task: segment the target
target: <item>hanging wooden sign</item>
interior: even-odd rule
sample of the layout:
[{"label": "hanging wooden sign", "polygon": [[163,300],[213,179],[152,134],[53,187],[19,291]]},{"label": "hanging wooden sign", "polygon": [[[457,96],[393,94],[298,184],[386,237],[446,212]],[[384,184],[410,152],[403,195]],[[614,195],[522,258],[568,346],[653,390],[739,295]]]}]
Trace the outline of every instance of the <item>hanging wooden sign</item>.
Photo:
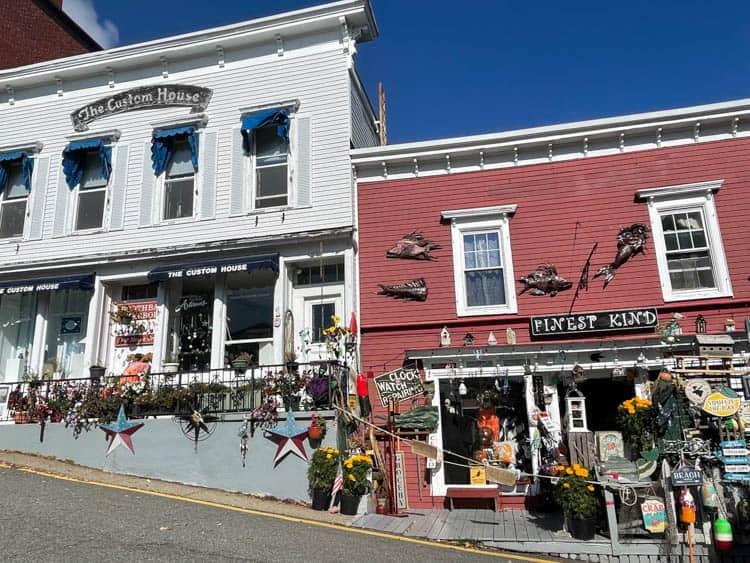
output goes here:
[{"label": "hanging wooden sign", "polygon": [[486,472],[486,481],[493,483],[497,483],[506,486],[512,487],[516,484],[517,475],[515,471],[489,465],[485,466]]},{"label": "hanging wooden sign", "polygon": [[641,504],[641,508],[644,526],[650,533],[663,533],[666,529],[666,510],[665,503],[660,499],[647,499]]},{"label": "hanging wooden sign", "polygon": [[412,451],[417,455],[428,458],[428,459],[437,460],[439,457],[438,449],[431,445],[421,442],[416,441],[412,441],[410,444]]},{"label": "hanging wooden sign", "polygon": [[386,407],[390,401],[398,402],[406,400],[423,394],[424,390],[420,375],[418,370],[400,368],[393,371],[382,374],[374,378],[375,385],[381,402],[381,406]]},{"label": "hanging wooden sign", "polygon": [[710,394],[705,400],[702,407],[703,411],[711,415],[719,417],[727,417],[732,416],[737,413],[741,405],[741,400],[733,390],[727,388],[723,388]]},{"label": "hanging wooden sign", "polygon": [[545,336],[561,334],[574,334],[605,331],[609,332],[655,328],[658,323],[658,315],[655,308],[593,312],[569,315],[538,316],[530,318],[531,336]]}]

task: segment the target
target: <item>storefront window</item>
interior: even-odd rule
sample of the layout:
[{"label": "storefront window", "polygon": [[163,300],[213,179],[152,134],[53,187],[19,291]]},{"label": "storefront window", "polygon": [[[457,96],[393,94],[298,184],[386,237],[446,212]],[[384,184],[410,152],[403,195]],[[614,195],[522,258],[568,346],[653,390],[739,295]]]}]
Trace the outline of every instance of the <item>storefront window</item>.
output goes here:
[{"label": "storefront window", "polygon": [[250,274],[244,273],[231,274],[226,277],[226,322],[225,365],[229,364],[241,351],[252,355],[254,363],[269,363],[272,352],[274,301],[274,286],[277,278],[274,273],[263,271],[257,271]]},{"label": "storefront window", "polygon": [[209,369],[210,364],[212,332],[213,292],[214,279],[197,279],[175,280],[175,285],[181,284],[181,287],[173,287],[171,292],[168,352],[167,362],[177,362],[181,371],[196,371]]},{"label": "storefront window", "polygon": [[527,415],[523,380],[482,377],[462,379],[445,379],[440,382],[440,391],[443,404],[441,411],[442,438],[446,461],[451,462],[445,465],[445,484],[487,484],[482,480],[471,474],[464,458],[470,458],[482,463],[486,461],[492,465],[505,468],[517,468],[527,471],[531,471],[531,461],[529,456]]},{"label": "storefront window", "polygon": [[36,312],[36,295],[30,294],[5,294],[0,299],[0,375],[3,381],[15,382],[22,379],[27,369],[33,336]]},{"label": "storefront window", "polygon": [[52,293],[50,298],[45,345],[45,353],[42,371],[44,376],[58,378],[62,377],[75,378],[83,376],[87,318],[90,300],[94,292],[87,290],[65,290]]}]

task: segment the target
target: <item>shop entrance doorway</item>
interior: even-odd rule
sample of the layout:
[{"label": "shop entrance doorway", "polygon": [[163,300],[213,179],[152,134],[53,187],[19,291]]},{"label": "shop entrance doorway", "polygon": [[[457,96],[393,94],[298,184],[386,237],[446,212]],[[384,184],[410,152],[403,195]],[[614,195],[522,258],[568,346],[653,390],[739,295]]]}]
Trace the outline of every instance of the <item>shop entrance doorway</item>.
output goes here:
[{"label": "shop entrance doorway", "polygon": [[635,392],[633,382],[623,378],[614,379],[608,378],[590,378],[576,386],[586,399],[586,405],[588,428],[592,431],[612,430],[616,428],[615,419],[618,406],[624,401],[633,397]]}]

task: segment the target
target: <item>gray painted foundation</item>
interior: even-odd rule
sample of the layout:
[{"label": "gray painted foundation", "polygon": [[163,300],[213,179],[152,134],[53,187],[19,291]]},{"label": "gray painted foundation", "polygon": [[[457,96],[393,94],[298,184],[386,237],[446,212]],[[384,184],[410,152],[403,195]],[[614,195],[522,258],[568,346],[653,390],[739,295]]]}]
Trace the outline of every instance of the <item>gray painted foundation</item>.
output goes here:
[{"label": "gray painted foundation", "polygon": [[[199,443],[196,452],[193,441],[184,436],[179,424],[170,419],[144,419],[145,425],[133,435],[134,455],[121,445],[106,457],[107,442],[105,432],[98,428],[83,432],[77,440],[63,423],[46,423],[44,441],[40,443],[40,424],[0,425],[0,449],[48,456],[115,473],[127,474],[256,495],[309,502],[306,474],[308,463],[290,452],[274,466],[273,459],[277,446],[275,439],[265,437],[262,430],[256,428],[255,435],[249,439],[246,466],[242,467],[238,431],[242,422],[220,422],[211,436]],[[322,445],[335,445],[336,424],[329,419],[327,432]],[[309,459],[315,449],[307,438],[303,443]],[[306,427],[310,421],[300,414],[297,418],[298,426]]]}]

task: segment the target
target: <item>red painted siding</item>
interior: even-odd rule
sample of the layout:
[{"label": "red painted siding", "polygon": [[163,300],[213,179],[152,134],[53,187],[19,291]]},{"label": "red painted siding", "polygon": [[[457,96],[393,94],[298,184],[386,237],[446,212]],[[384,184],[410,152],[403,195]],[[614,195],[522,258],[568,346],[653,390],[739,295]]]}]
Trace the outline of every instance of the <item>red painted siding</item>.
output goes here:
[{"label": "red painted siding", "polygon": [[[684,313],[683,331],[692,333],[697,313],[706,316],[710,333],[723,331],[724,319],[733,315],[741,330],[744,318],[750,315],[750,225],[750,140],[740,139],[490,171],[358,184],[362,352],[362,366],[377,373],[402,366],[405,350],[438,347],[441,326],[449,325],[455,346],[470,331],[483,346],[491,329],[501,345],[505,341],[505,327],[516,328],[518,343],[529,343],[528,316],[568,313],[582,267],[595,241],[600,243],[591,263],[591,274],[614,258],[618,228],[638,222],[650,225],[647,203],[634,201],[637,189],[721,179],[725,180],[715,199],[734,297],[664,304],[651,239],[645,253],[625,265],[605,290],[601,278],[590,281],[589,291],[580,293],[574,312],[655,306],[665,315],[678,310]],[[546,262],[555,263],[559,273],[575,285],[555,298],[518,295],[518,314],[459,318],[456,314],[450,224],[441,222],[442,210],[495,206],[517,203],[517,212],[509,220],[515,280]],[[384,256],[395,241],[416,228],[443,248],[433,252],[436,261],[389,259]],[[377,283],[394,284],[424,276],[429,289],[427,302],[407,302],[377,295]],[[414,455],[406,455],[407,486],[412,507],[442,505],[443,499],[429,497],[429,485],[423,485],[421,500],[418,494],[419,483]],[[523,287],[516,283],[516,294]]]},{"label": "red painted siding", "polygon": [[0,2],[0,70],[83,53],[100,49],[100,47],[67,16],[61,10],[61,0],[14,0]]}]

